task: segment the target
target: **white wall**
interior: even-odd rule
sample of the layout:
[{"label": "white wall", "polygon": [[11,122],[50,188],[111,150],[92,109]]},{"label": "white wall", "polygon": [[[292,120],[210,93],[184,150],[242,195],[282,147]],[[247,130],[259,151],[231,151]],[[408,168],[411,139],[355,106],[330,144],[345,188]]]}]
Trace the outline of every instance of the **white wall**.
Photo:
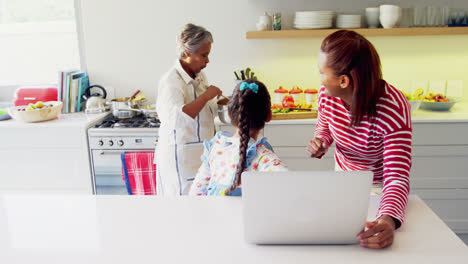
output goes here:
[{"label": "white wall", "polygon": [[[214,0],[179,0],[165,1],[143,0],[81,0],[84,42],[88,71],[91,77],[91,82],[114,88],[116,96],[128,96],[139,88],[154,102],[157,83],[160,76],[171,67],[176,58],[176,36],[184,24],[190,22],[204,26],[213,33],[214,39],[210,61],[206,72],[211,83],[219,86],[227,93],[231,93],[234,83],[233,70],[250,66],[271,89],[275,89],[278,85],[291,85],[295,84],[306,87],[316,87],[319,83],[315,58],[322,39],[280,40],[245,40],[245,31],[254,30],[257,19],[265,11],[282,11],[284,28],[291,28],[294,11],[303,10],[324,10],[331,9],[341,12],[354,12],[361,13],[365,7],[388,3],[395,3],[403,7],[431,4],[441,6],[461,7],[468,10],[468,0],[447,1],[425,0],[401,1],[376,1],[362,0],[358,1],[308,0],[238,0],[234,1]],[[443,36],[433,37],[393,37],[371,38],[382,57],[385,78],[389,77],[391,82],[400,86],[408,86],[412,79],[434,78],[439,79],[464,79],[465,87],[468,86],[468,78],[462,69],[440,72],[452,64],[451,60],[461,63],[468,60],[466,48],[468,36],[453,37],[457,43],[446,43]],[[419,59],[424,58],[421,63],[427,64],[431,57],[436,59],[432,71],[419,71]],[[406,48],[411,40],[410,49]]]},{"label": "white wall", "polygon": [[22,86],[49,85],[53,86],[57,84],[58,72],[59,69],[79,68],[79,55],[75,21],[42,22],[10,24],[0,24],[0,101],[11,101],[17,87]]}]

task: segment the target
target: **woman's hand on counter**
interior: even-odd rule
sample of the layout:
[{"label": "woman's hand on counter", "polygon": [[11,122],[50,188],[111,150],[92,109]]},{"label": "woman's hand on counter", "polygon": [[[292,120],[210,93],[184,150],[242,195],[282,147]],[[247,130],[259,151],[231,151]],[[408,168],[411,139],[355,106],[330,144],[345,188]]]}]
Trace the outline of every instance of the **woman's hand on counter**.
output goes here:
[{"label": "woman's hand on counter", "polygon": [[373,222],[367,222],[366,225],[367,230],[362,232],[358,234],[358,238],[362,247],[373,248],[377,249],[384,248],[390,246],[393,242],[395,226],[395,222],[391,217],[387,215],[383,215],[382,217]]},{"label": "woman's hand on counter", "polygon": [[328,145],[326,142],[322,141],[323,140],[319,138],[315,138],[310,141],[307,147],[307,152],[310,157],[321,158],[327,151],[329,146]]},{"label": "woman's hand on counter", "polygon": [[207,87],[207,90],[201,95],[204,96],[207,100],[208,101],[216,97],[218,97],[222,95],[222,93],[221,89],[213,85],[210,85],[211,86]]}]

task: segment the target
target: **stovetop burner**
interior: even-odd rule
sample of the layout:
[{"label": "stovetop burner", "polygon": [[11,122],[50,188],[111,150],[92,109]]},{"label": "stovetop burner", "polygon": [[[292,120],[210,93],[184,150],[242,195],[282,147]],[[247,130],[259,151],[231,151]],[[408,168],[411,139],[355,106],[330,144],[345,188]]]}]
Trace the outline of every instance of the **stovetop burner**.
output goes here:
[{"label": "stovetop burner", "polygon": [[116,118],[112,116],[95,125],[94,128],[114,128],[118,129],[125,128],[159,128],[160,124],[160,120],[155,118],[147,118],[142,115],[140,115],[132,118],[124,119],[122,119]]}]

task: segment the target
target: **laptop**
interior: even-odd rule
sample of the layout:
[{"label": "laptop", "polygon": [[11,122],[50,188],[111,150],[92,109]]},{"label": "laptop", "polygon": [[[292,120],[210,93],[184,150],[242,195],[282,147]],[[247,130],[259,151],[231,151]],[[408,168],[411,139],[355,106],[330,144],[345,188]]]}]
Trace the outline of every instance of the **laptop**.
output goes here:
[{"label": "laptop", "polygon": [[257,244],[351,244],[358,243],[357,234],[364,229],[368,212],[369,200],[372,183],[373,173],[369,171],[286,171],[282,172],[244,172],[242,176],[242,196],[244,233],[246,242]]}]

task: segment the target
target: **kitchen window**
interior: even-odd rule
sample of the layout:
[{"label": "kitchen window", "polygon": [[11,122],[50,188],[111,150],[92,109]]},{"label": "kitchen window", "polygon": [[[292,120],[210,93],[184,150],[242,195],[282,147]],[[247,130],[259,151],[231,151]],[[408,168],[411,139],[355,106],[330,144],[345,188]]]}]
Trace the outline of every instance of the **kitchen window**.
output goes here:
[{"label": "kitchen window", "polygon": [[75,5],[74,0],[0,0],[0,59],[0,97],[8,97],[4,94],[12,92],[7,88],[20,85],[34,85],[57,84],[58,71],[62,69],[80,68],[80,59],[75,14]]}]

